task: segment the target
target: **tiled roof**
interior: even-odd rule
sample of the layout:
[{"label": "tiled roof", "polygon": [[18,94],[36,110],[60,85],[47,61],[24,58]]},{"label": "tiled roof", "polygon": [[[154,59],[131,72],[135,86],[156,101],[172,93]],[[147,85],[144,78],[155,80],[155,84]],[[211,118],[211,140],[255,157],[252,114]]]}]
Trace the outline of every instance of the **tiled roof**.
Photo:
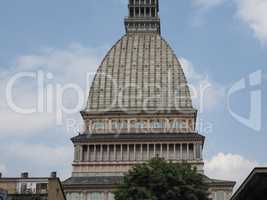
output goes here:
[{"label": "tiled roof", "polygon": [[90,89],[88,103],[85,112],[100,113],[105,111],[122,112],[128,112],[161,111],[184,110],[192,110],[193,108],[189,90],[185,76],[181,66],[173,51],[165,40],[159,34],[153,33],[128,33],[119,40],[111,49],[105,57],[98,70]]},{"label": "tiled roof", "polygon": [[71,177],[63,182],[64,187],[70,185],[102,185],[100,186],[107,185],[117,185],[121,182],[123,177],[119,176],[107,176],[99,177],[95,176],[97,177]]},{"label": "tiled roof", "polygon": [[236,183],[237,182],[231,181],[222,180],[214,179],[210,178],[204,175],[205,183],[206,181],[209,185],[216,186],[227,186],[234,187]]},{"label": "tiled roof", "polygon": [[81,134],[77,136],[72,138],[73,143],[74,142],[100,142],[109,141],[109,142],[113,141],[113,140],[118,142],[127,141],[134,141],[136,140],[141,142],[146,141],[162,141],[166,140],[185,141],[192,141],[196,140],[199,141],[199,140],[204,142],[205,138],[205,137],[197,133],[175,133],[171,134],[163,133],[149,133],[139,134],[132,133],[134,134]]},{"label": "tiled roof", "polygon": [[[104,185],[117,185],[121,183],[123,179],[123,177],[121,176],[104,176],[99,177],[95,176],[97,177],[71,177],[63,182],[64,187],[68,186],[83,185],[92,185],[94,186],[99,185],[103,186]],[[213,186],[217,186],[218,184],[222,186],[232,186],[232,188],[235,184],[235,182],[229,181],[219,180],[211,179],[206,176],[204,176],[204,181],[210,185]]]}]

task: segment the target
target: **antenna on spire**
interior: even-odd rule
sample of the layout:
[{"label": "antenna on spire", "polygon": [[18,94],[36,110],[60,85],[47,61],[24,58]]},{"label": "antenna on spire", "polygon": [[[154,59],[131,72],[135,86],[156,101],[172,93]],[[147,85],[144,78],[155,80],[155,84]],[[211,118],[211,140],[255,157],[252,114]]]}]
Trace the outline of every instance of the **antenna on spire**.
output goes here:
[{"label": "antenna on spire", "polygon": [[159,6],[159,0],[129,0],[128,8],[128,12],[129,12],[128,16],[125,20],[125,25],[126,33],[133,32],[153,32],[161,34],[160,33],[160,27]]}]

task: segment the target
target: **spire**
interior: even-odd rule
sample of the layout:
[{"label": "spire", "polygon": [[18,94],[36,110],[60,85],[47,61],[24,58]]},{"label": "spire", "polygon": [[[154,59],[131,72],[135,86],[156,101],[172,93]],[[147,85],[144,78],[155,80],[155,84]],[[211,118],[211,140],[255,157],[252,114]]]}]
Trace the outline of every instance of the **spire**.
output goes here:
[{"label": "spire", "polygon": [[128,8],[129,12],[128,16],[125,20],[125,25],[126,33],[133,32],[153,32],[161,34],[160,33],[160,27],[159,8],[159,0],[129,0]]}]

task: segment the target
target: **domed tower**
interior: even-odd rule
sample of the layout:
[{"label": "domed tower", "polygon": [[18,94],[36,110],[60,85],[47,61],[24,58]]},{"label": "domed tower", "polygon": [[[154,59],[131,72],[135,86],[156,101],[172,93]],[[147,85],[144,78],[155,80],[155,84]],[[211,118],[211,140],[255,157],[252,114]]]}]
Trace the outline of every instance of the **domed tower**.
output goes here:
[{"label": "domed tower", "polygon": [[[75,151],[72,177],[64,182],[64,186],[68,193],[69,199],[83,199],[113,200],[111,191],[121,179],[121,178],[133,165],[147,161],[156,156],[175,162],[187,161],[196,167],[200,173],[203,173],[203,166],[202,151],[205,137],[197,133],[195,128],[197,112],[192,105],[188,84],[181,65],[175,54],[169,45],[161,36],[158,0],[129,0],[129,15],[125,20],[126,33],[107,53],[97,71],[90,89],[87,107],[81,112],[85,125],[85,131],[72,139]],[[84,192],[77,192],[77,187]]]}]

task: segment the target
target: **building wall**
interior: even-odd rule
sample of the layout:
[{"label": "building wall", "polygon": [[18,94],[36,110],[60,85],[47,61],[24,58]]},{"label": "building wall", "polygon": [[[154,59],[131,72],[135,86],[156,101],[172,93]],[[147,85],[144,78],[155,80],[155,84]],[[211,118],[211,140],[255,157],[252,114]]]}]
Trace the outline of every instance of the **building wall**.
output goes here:
[{"label": "building wall", "polygon": [[65,195],[62,188],[61,184],[58,179],[49,179],[48,186],[48,200],[65,200]]},{"label": "building wall", "polygon": [[90,190],[81,192],[77,192],[73,191],[74,192],[69,192],[66,194],[67,200],[114,200],[114,195],[112,191],[113,190],[97,190],[99,189],[92,190],[92,189]]},{"label": "building wall", "polygon": [[[89,189],[91,190],[87,190],[81,191],[82,190],[76,191],[74,190],[66,192],[66,196],[67,200],[114,200],[114,196],[112,192],[112,190],[102,189],[103,190],[98,189],[92,190],[94,189]],[[230,200],[232,195],[232,188],[224,187],[211,187],[210,190],[210,198],[213,200]]]},{"label": "building wall", "polygon": [[16,187],[16,182],[14,181],[3,181],[5,182],[0,181],[0,188],[4,189],[5,190],[9,192],[7,193],[15,193],[17,192]]},{"label": "building wall", "polygon": [[213,200],[230,200],[233,193],[233,188],[229,187],[211,187],[210,190],[210,198]]}]

